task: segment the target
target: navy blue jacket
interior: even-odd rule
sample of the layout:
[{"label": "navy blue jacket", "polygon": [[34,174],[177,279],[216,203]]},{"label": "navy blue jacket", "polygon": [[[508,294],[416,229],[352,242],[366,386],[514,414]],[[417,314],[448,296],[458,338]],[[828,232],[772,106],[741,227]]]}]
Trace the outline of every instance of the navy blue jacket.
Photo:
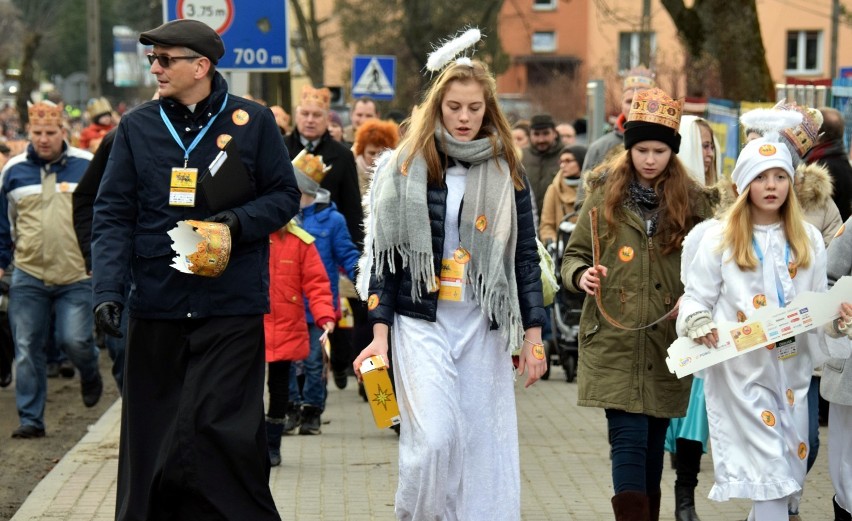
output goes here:
[{"label": "navy blue jacket", "polygon": [[[542,292],[541,275],[532,210],[529,182],[524,177],[525,189],[515,191],[518,231],[515,258],[515,271],[521,317],[524,329],[545,324],[545,313]],[[421,289],[421,297],[416,302],[412,297],[412,279],[409,271],[400,269],[394,274],[387,268],[380,282],[373,272],[370,282],[369,295],[378,297],[378,305],[368,313],[370,324],[381,323],[393,325],[394,313],[435,323],[438,304],[438,292],[429,292],[424,285]],[[447,191],[446,183],[439,186],[430,185],[427,189],[427,200],[430,222],[435,273],[440,273],[443,249]],[[401,258],[397,255],[395,266],[402,266]],[[492,324],[493,329],[500,324]]]},{"label": "navy blue jacket", "polygon": [[94,206],[92,250],[94,305],[107,301],[124,302],[126,274],[130,269],[131,290],[128,303],[131,317],[150,319],[202,318],[212,316],[254,315],[269,312],[268,234],[284,226],[298,211],[300,195],[286,148],[270,111],[255,103],[229,94],[224,108],[189,157],[188,167],[197,168],[200,176],[205,172],[229,136],[235,140],[243,163],[252,178],[256,195],[248,202],[232,209],[240,220],[241,234],[232,248],[229,264],[220,277],[211,278],[181,273],[170,266],[174,255],[168,233],[182,219],[204,220],[213,214],[199,193],[194,207],[169,206],[171,170],[184,164],[184,153],[167,129],[160,113],[161,106],[186,147],[221,109],[227,92],[226,81],[218,73],[214,76],[211,95],[197,104],[194,112],[170,98],[145,103],[122,118]]}]

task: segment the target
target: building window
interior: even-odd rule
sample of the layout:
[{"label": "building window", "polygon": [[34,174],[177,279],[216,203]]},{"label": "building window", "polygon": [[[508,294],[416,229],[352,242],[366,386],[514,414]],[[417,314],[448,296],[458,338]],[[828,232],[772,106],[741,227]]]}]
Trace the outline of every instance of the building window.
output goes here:
[{"label": "building window", "polygon": [[552,52],[556,51],[556,34],[552,31],[543,31],[541,32],[534,32],[532,38],[532,52]]},{"label": "building window", "polygon": [[533,0],[533,10],[537,11],[554,10],[556,9],[556,0]]},{"label": "building window", "polygon": [[[641,56],[642,32],[621,32],[619,40],[619,70],[625,71],[642,64]],[[653,56],[656,48],[656,36],[653,32],[649,33],[650,41],[650,52],[649,56]],[[648,67],[651,63],[643,63]]]},{"label": "building window", "polygon": [[822,70],[822,31],[788,31],[787,38],[786,74],[819,74]]}]

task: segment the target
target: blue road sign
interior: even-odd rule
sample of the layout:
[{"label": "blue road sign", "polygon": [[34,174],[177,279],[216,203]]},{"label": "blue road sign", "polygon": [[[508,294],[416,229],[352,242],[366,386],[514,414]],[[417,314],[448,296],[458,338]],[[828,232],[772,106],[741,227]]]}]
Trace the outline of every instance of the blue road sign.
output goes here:
[{"label": "blue road sign", "polygon": [[193,19],[201,21],[215,29],[221,37],[225,46],[225,54],[216,67],[225,70],[243,70],[255,72],[265,72],[284,71],[288,69],[288,51],[289,33],[287,17],[286,0],[275,0],[266,2],[238,0],[167,0],[163,5],[165,22],[180,19]]},{"label": "blue road sign", "polygon": [[368,96],[378,100],[392,100],[395,95],[395,80],[396,60],[395,56],[357,55],[353,57],[352,98]]}]

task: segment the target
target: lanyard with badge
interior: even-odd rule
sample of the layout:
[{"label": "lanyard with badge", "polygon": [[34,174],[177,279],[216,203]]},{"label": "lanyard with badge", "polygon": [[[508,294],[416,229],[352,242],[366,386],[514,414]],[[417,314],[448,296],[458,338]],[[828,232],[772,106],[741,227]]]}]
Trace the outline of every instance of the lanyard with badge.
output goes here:
[{"label": "lanyard with badge", "polygon": [[[777,356],[780,361],[794,357],[798,354],[795,337],[794,336],[777,341],[773,349],[777,349]],[[784,297],[782,284],[779,275],[773,270],[774,279],[773,283],[775,284],[779,307],[784,307],[787,303]],[[790,249],[789,242],[785,242],[785,265],[791,277],[795,276],[796,268],[790,262]],[[759,260],[762,266],[764,262],[764,256],[762,250],[753,236],[752,238],[752,245]],[[768,275],[765,270],[761,270],[764,275],[764,287],[767,287],[767,279]]]},{"label": "lanyard with badge", "polygon": [[165,113],[164,109],[160,105],[160,115],[171,135],[184,152],[184,167],[172,167],[169,196],[169,206],[194,207],[198,178],[198,168],[188,168],[189,154],[193,151],[217,118],[223,112],[228,100],[228,94],[226,93],[223,103],[220,109],[208,122],[191,143],[188,148],[184,145],[176,130]]},{"label": "lanyard with badge", "polygon": [[[465,300],[465,295],[466,283],[465,278],[467,265],[471,257],[469,252],[463,247],[460,244],[451,257],[442,259],[441,266],[439,293],[438,299],[442,300],[459,302]],[[461,226],[461,217],[462,203],[459,208],[458,213],[458,225]]]}]

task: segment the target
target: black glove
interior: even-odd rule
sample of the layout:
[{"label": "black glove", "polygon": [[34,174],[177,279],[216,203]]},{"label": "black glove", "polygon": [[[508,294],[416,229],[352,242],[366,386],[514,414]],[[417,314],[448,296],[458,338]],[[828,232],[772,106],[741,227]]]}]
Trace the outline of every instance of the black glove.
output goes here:
[{"label": "black glove", "polygon": [[117,338],[124,338],[120,329],[121,321],[121,313],[123,308],[120,303],[112,301],[106,301],[98,305],[94,310],[96,326],[104,333]]},{"label": "black glove", "polygon": [[233,211],[229,210],[225,210],[205,219],[206,222],[218,222],[226,225],[229,229],[232,241],[236,242],[238,240],[241,230],[239,219]]}]

